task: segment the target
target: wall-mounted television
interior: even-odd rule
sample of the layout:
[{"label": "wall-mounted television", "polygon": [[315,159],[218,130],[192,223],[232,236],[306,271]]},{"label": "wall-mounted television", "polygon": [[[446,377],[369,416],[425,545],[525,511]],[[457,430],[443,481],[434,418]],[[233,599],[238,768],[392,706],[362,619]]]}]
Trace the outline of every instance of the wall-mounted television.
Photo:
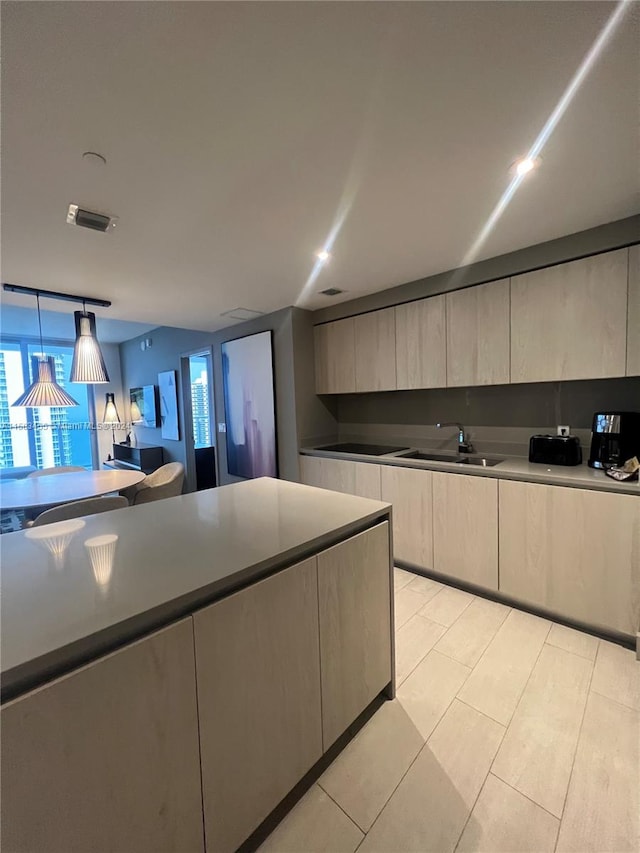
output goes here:
[{"label": "wall-mounted television", "polygon": [[157,427],[157,420],[156,389],[156,385],[149,385],[130,389],[130,411],[131,423],[149,427]]}]

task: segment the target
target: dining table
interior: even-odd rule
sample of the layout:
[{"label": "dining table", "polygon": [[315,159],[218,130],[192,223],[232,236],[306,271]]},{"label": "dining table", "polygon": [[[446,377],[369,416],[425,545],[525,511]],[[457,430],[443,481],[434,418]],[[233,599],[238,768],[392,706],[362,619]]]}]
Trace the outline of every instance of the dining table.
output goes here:
[{"label": "dining table", "polygon": [[0,482],[0,509],[5,510],[36,510],[115,492],[141,482],[145,477],[144,472],[133,470],[91,470],[79,472],[58,473],[36,477],[29,477],[13,481]]}]

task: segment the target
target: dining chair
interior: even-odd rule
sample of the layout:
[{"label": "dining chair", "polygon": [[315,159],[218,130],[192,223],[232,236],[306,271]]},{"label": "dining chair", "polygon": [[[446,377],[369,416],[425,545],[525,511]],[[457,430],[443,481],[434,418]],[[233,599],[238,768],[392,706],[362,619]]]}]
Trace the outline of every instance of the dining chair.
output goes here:
[{"label": "dining chair", "polygon": [[58,474],[80,472],[84,472],[88,469],[77,466],[59,466],[57,467],[53,467],[35,470],[27,475],[30,478],[53,475]]},{"label": "dining chair", "polygon": [[172,462],[164,465],[145,477],[145,479],[139,483],[121,490],[120,495],[125,497],[131,505],[137,505],[180,495],[182,491],[184,479],[184,466],[178,462]]},{"label": "dining chair", "polygon": [[26,527],[35,527],[51,523],[58,522],[127,507],[129,505],[127,499],[121,496],[108,496],[80,500],[60,505],[47,510],[38,515],[32,522],[27,522]]}]

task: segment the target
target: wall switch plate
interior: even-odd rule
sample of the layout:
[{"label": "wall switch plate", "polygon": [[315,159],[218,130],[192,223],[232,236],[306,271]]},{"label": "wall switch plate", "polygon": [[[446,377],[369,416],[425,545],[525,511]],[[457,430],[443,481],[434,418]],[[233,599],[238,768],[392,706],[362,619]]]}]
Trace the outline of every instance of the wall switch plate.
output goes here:
[{"label": "wall switch plate", "polygon": [[226,423],[218,423],[218,432],[221,433],[226,433]]},{"label": "wall switch plate", "polygon": [[560,436],[569,436],[570,434],[570,426],[568,425],[558,425],[557,428],[557,435]]}]

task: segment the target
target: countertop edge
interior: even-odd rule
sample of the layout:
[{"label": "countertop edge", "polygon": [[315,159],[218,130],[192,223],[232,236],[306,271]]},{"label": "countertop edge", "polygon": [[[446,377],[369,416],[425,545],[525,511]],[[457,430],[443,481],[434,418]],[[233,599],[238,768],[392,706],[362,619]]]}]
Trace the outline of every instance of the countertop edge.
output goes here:
[{"label": "countertop edge", "polygon": [[65,645],[2,672],[0,688],[0,703],[4,705],[31,691],[118,650],[174,623],[248,586],[304,560],[384,521],[390,521],[391,504],[371,500],[377,507],[354,521],[348,522],[322,534],[195,590],[190,590],[179,596]]},{"label": "countertop edge", "polygon": [[[640,497],[640,488],[637,482],[627,483],[614,481],[604,475],[602,480],[596,480],[592,483],[568,477],[563,472],[564,466],[553,466],[554,472],[527,473],[510,470],[508,466],[516,461],[515,457],[509,458],[495,466],[488,468],[477,466],[462,466],[457,463],[452,463],[412,459],[407,459],[394,454],[378,456],[330,451],[309,447],[303,447],[298,450],[300,455],[311,456],[374,464],[387,465],[465,475],[557,486]],[[541,464],[541,468],[550,467]]]}]

